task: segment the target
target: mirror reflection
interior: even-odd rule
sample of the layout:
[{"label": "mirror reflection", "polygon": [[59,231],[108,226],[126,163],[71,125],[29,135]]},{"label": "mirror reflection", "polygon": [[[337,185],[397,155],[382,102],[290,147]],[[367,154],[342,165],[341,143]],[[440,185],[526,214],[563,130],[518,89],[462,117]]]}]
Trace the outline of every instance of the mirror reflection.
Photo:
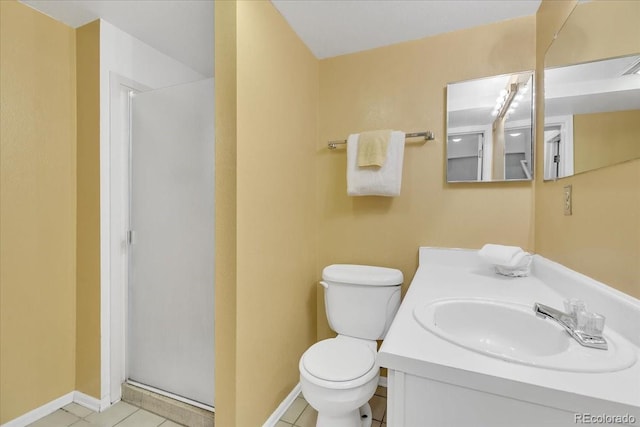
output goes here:
[{"label": "mirror reflection", "polygon": [[533,72],[527,71],[518,73],[447,84],[447,182],[464,182],[513,181],[532,180],[533,171],[533,92]]},{"label": "mirror reflection", "polygon": [[603,2],[578,4],[552,44],[545,57],[545,78],[544,180],[553,180],[635,159],[640,158],[640,28],[637,24],[640,7],[632,2],[618,4],[615,8]]}]

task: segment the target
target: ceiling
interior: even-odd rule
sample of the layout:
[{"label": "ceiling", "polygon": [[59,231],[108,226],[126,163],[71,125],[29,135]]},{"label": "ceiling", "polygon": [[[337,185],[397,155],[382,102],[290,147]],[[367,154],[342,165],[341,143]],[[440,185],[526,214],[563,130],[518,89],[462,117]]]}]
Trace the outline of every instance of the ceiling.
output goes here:
[{"label": "ceiling", "polygon": [[640,55],[634,55],[550,69],[545,69],[545,116],[556,116],[630,110],[640,110],[640,74],[627,74],[628,70],[635,65],[640,63]]},{"label": "ceiling", "polygon": [[72,27],[76,28],[99,18],[106,21],[163,53],[183,63],[206,77],[213,77],[214,63],[214,4],[212,0],[22,0],[22,2]]},{"label": "ceiling", "polygon": [[524,16],[536,14],[541,0],[271,0],[276,7],[317,58],[326,58],[375,48],[401,42]]},{"label": "ceiling", "polygon": [[[274,5],[317,58],[325,58],[364,50],[513,18],[535,14],[541,0],[271,0]],[[26,4],[66,24],[75,28],[99,18],[103,19],[124,31],[208,77],[213,76],[214,50],[214,2],[210,0],[21,0]]]}]

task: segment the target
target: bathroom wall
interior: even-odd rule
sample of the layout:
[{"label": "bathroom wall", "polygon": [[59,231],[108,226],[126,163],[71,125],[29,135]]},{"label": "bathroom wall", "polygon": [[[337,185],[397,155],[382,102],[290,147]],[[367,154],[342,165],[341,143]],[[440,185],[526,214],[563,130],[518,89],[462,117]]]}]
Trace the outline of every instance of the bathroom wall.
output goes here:
[{"label": "bathroom wall", "polygon": [[[216,30],[216,44],[223,37],[226,47],[216,55],[217,88],[226,87],[216,94],[216,222],[221,221],[216,227],[216,309],[220,311],[216,323],[216,347],[222,354],[216,361],[216,391],[221,400],[217,401],[216,422],[222,425],[253,426],[261,425],[299,381],[297,365],[300,356],[316,339],[315,289],[317,276],[316,151],[318,132],[318,61],[300,40],[270,2],[242,2],[216,3],[216,25],[222,20],[226,28]],[[235,359],[227,366],[228,356],[225,352],[235,352]],[[234,227],[222,232],[221,226]],[[235,247],[235,255],[227,253]],[[222,394],[235,393],[233,397]]]},{"label": "bathroom wall", "polygon": [[100,142],[100,21],[94,21],[76,30],[77,58],[77,95],[78,115],[77,138],[78,143],[77,156],[77,284],[76,294],[77,302],[75,307],[77,320],[76,343],[76,389],[96,398],[100,398],[100,256],[100,170],[99,166]]},{"label": "bathroom wall", "polygon": [[153,88],[202,79],[202,75],[156,51],[106,22],[96,21],[74,30],[22,4],[11,1],[2,1],[2,182],[2,269],[0,355],[0,423],[19,416],[71,391],[77,390],[100,399],[107,398],[102,360],[109,360],[102,341],[108,312],[101,307],[101,293],[109,290],[108,286],[102,287],[105,258],[100,244],[109,245],[108,234],[101,244],[105,214],[101,211],[110,194],[101,177],[101,160],[108,164],[109,128],[109,73],[113,71]]},{"label": "bathroom wall", "polygon": [[[316,150],[318,174],[317,186],[319,221],[318,277],[322,267],[332,263],[362,263],[400,268],[405,276],[405,289],[417,268],[417,248],[422,245],[451,247],[478,248],[488,242],[515,245],[533,250],[533,183],[445,184],[445,161],[446,85],[450,82],[534,69],[535,47],[535,18],[531,16],[328,59],[320,61],[320,130]],[[385,128],[418,131],[433,130],[437,138],[422,145],[406,145],[401,196],[395,198],[375,197],[348,197],[346,193],[346,154],[344,149],[327,150],[327,141],[346,138],[350,133]],[[326,323],[321,289],[318,285],[318,340],[332,335]]]},{"label": "bathroom wall", "polygon": [[614,111],[602,113],[582,114],[573,116],[574,141],[579,141],[578,145],[574,147],[574,173],[581,173],[609,165],[614,165],[632,159],[640,159],[640,144],[638,140],[640,133],[640,110],[627,110],[623,111]]},{"label": "bathroom wall", "polygon": [[[637,187],[640,180],[640,159],[618,165],[587,172],[553,182],[543,182],[542,163],[538,163],[536,172],[535,199],[535,252],[610,285],[635,297],[640,297],[640,192]],[[609,32],[597,33],[598,23],[614,22],[618,25],[625,20],[636,20],[640,9],[640,1],[594,1],[579,4],[580,14],[590,16],[594,21],[584,23],[578,32],[597,42],[595,45],[585,44],[585,38],[570,37],[572,42],[566,48],[577,60],[597,56],[602,51],[609,52],[614,48],[616,56],[636,52],[639,38],[632,36],[622,39],[612,39]],[[540,75],[544,66],[544,55],[555,34],[560,28],[576,2],[558,2],[544,0],[536,16],[537,27],[536,58]],[[573,185],[573,213],[570,217],[563,214],[563,188],[567,185]],[[540,136],[544,110],[542,88],[539,84],[537,94],[538,132]],[[542,153],[542,138],[537,138],[537,152]],[[628,28],[637,28],[636,24]]]},{"label": "bathroom wall", "polygon": [[0,243],[1,247],[0,266],[0,425],[10,420],[74,390],[75,372],[76,282],[76,103],[75,58],[76,50],[74,30],[26,6],[13,1],[0,1],[0,103],[2,120],[0,126]]},{"label": "bathroom wall", "polygon": [[[539,47],[546,66],[554,66],[578,63],[633,54],[638,54],[640,47],[640,28],[637,23],[640,12],[640,3],[636,0],[593,0],[588,2],[583,1],[579,2],[576,8],[571,10],[571,16],[568,20],[562,16],[551,17],[543,13],[541,18],[542,9],[538,10],[539,37],[549,38],[549,30],[553,34],[561,30],[559,37],[551,44],[550,40]],[[552,23],[558,27],[553,30],[546,19],[552,19]],[[567,1],[570,6],[577,3],[573,1]],[[564,8],[559,4],[556,8]]]},{"label": "bathroom wall", "polygon": [[237,277],[237,133],[237,5],[235,1],[215,2],[215,58],[214,71],[216,80],[215,101],[215,251],[215,348],[225,350],[217,352],[215,362],[215,390],[225,390],[217,394],[215,403],[216,409],[216,421],[221,425],[235,426],[237,409],[237,365],[236,360],[237,352],[237,291],[236,287]]}]

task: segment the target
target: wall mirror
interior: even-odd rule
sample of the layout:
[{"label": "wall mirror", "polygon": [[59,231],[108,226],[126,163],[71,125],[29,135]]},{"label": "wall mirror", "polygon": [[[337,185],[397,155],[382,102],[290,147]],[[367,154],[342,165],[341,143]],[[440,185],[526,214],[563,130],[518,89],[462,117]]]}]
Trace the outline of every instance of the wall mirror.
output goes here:
[{"label": "wall mirror", "polygon": [[544,73],[545,113],[543,163],[545,180],[553,180],[635,159],[640,158],[640,25],[640,2],[588,2],[578,3],[545,55],[545,69]]},{"label": "wall mirror", "polygon": [[531,180],[533,175],[533,143],[534,139],[533,94],[533,72],[522,72],[447,84],[447,182],[486,182]]}]

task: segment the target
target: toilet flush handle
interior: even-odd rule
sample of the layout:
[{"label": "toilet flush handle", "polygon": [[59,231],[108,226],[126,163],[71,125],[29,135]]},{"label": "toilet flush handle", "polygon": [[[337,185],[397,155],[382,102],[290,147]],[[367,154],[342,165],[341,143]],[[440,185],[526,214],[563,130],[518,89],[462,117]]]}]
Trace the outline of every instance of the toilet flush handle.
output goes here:
[{"label": "toilet flush handle", "polygon": [[324,281],[321,281],[319,282],[321,286],[322,285],[325,289],[328,288],[328,284]]}]

